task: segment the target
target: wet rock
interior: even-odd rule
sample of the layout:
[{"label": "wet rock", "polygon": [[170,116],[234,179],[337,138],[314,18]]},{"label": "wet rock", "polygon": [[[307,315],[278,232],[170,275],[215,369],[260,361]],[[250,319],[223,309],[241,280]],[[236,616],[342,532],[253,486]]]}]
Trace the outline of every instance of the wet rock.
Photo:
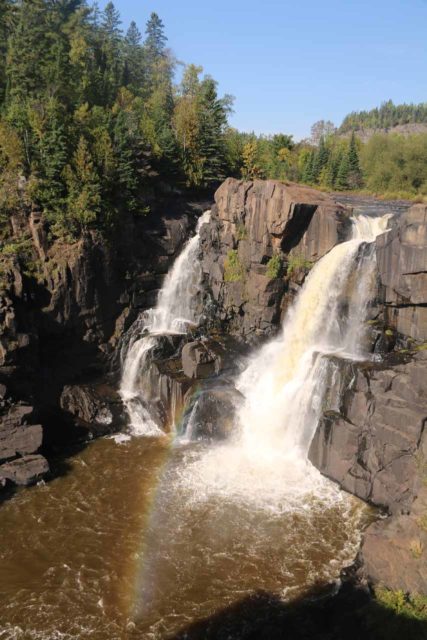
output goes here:
[{"label": "wet rock", "polygon": [[67,413],[76,418],[79,426],[85,426],[91,434],[98,436],[111,433],[119,430],[126,422],[125,414],[121,399],[117,391],[107,384],[84,384],[82,385],[69,385],[65,386],[61,396],[60,403],[62,409]]},{"label": "wet rock", "polygon": [[142,376],[140,384],[143,391],[143,396],[149,400],[150,408],[150,413],[157,425],[162,429],[167,432],[171,431],[180,421],[183,411],[185,394],[191,388],[193,381],[184,374],[182,368],[182,361],[180,356],[173,357],[154,359],[149,368]]},{"label": "wet rock", "polygon": [[220,344],[212,340],[210,341],[196,341],[185,344],[182,350],[182,366],[184,375],[191,379],[208,377],[219,373],[223,367],[222,364],[223,362],[224,352]]},{"label": "wet rock", "polygon": [[235,415],[243,400],[242,394],[233,387],[231,383],[227,386],[203,389],[194,402],[188,414],[186,429],[186,434],[191,440],[206,439],[226,439],[236,433],[236,422]]},{"label": "wet rock", "polygon": [[42,455],[28,455],[7,463],[0,465],[0,486],[5,486],[7,481],[19,486],[27,486],[33,484],[43,478],[49,471],[49,466],[47,461]]}]

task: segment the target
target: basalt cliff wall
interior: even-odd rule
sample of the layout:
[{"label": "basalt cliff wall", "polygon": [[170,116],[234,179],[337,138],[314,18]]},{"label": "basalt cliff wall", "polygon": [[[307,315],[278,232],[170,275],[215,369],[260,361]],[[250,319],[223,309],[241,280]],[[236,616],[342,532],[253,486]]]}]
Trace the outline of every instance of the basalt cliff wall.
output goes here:
[{"label": "basalt cliff wall", "polygon": [[190,203],[178,198],[173,200],[159,201],[149,216],[137,219],[126,215],[113,236],[106,237],[97,232],[88,232],[77,242],[50,242],[44,219],[36,211],[21,211],[11,217],[12,235],[9,246],[25,243],[27,250],[25,260],[11,251],[1,257],[0,325],[0,485],[29,484],[43,477],[49,471],[46,458],[69,444],[119,429],[123,424],[123,412],[113,379],[107,375],[119,339],[141,311],[154,305],[164,277],[191,231],[199,214],[210,203]]},{"label": "basalt cliff wall", "polygon": [[368,342],[374,358],[364,363],[335,358],[330,364],[330,383],[323,416],[311,445],[309,459],[323,473],[360,498],[384,509],[391,516],[370,526],[366,532],[360,555],[364,573],[372,582],[381,582],[392,588],[425,593],[427,589],[427,338],[427,207],[345,199],[346,206],[341,205],[338,199],[297,185],[266,181],[245,182],[229,179],[216,192],[211,224],[202,231],[202,258],[206,282],[216,317],[230,333],[251,342],[276,332],[285,313],[313,263],[349,235],[351,208],[376,215],[392,214],[391,229],[376,239],[376,293],[368,310]]}]

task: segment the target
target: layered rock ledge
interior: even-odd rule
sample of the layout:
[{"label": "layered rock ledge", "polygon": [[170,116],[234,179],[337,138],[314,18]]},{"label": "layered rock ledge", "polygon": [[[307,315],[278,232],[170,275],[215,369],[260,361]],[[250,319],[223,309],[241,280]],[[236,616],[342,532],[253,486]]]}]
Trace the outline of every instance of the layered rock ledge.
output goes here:
[{"label": "layered rock ledge", "polygon": [[349,228],[349,210],[328,195],[307,187],[274,181],[260,181],[246,182],[228,178],[217,191],[211,215],[211,223],[203,228],[201,233],[203,268],[207,284],[223,327],[232,333],[239,334],[248,339],[273,333],[280,324],[284,311],[311,265],[347,236]]}]

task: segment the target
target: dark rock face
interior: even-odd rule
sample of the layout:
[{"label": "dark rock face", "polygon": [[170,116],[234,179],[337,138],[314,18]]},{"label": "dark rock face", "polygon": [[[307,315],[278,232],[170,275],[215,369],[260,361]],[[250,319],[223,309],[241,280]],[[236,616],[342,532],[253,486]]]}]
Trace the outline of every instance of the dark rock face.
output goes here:
[{"label": "dark rock face", "polygon": [[242,402],[243,397],[230,383],[224,385],[202,389],[191,408],[187,424],[187,435],[194,439],[211,439],[220,440],[229,438],[235,435],[235,414]]},{"label": "dark rock face", "polygon": [[412,357],[400,356],[400,362],[362,363],[335,360],[332,364],[335,369],[335,383],[331,385],[325,412],[311,445],[309,458],[320,471],[337,482],[345,489],[374,504],[387,508],[392,517],[372,524],[366,531],[361,552],[362,572],[371,582],[380,582],[391,588],[423,593],[427,591],[427,569],[424,555],[427,542],[426,516],[427,512],[427,437],[425,427],[427,423],[427,351],[420,351]]},{"label": "dark rock face", "polygon": [[389,233],[377,237],[377,260],[381,283],[383,287],[382,300],[385,306],[385,314],[387,323],[399,333],[419,341],[427,341],[427,206],[419,204],[414,206],[400,216],[398,223]]},{"label": "dark rock face", "polygon": [[245,182],[227,178],[215,195],[215,204],[212,209],[211,222],[202,231],[203,268],[208,286],[216,306],[216,316],[231,333],[243,335],[247,338],[269,334],[279,326],[282,315],[282,304],[288,304],[292,296],[284,298],[285,291],[292,290],[292,279],[298,286],[301,282],[299,270],[308,268],[311,263],[319,259],[347,234],[349,223],[347,210],[325,194],[306,187],[272,181]]},{"label": "dark rock face", "polygon": [[1,408],[0,423],[0,486],[5,486],[9,482],[19,485],[31,484],[36,481],[45,473],[49,471],[48,463],[42,455],[28,455],[36,453],[41,448],[43,439],[43,427],[39,424],[33,424],[33,407],[28,405],[13,405],[7,399]]},{"label": "dark rock face", "polygon": [[116,431],[127,423],[124,408],[120,397],[117,391],[112,387],[104,383],[98,384],[66,385],[61,395],[60,402],[61,407],[66,413],[71,415],[76,421],[76,426],[85,428],[88,433],[94,436],[99,436],[108,434]]},{"label": "dark rock face", "polygon": [[427,418],[427,390],[425,384],[427,377],[427,352],[421,352],[408,362],[388,368],[383,364],[361,363],[334,360],[335,388],[331,388],[326,410],[311,445],[309,458],[320,471],[338,482],[345,489],[374,504],[388,508],[393,513],[408,513],[419,488],[418,468],[420,449],[424,435],[424,429]]},{"label": "dark rock face", "polygon": [[360,555],[364,573],[372,582],[385,584],[391,589],[414,593],[425,594],[427,589],[427,563],[425,557],[427,546],[427,531],[426,524],[427,502],[427,490],[425,484],[420,487],[418,495],[411,508],[411,513],[397,516],[373,523],[365,533]]}]

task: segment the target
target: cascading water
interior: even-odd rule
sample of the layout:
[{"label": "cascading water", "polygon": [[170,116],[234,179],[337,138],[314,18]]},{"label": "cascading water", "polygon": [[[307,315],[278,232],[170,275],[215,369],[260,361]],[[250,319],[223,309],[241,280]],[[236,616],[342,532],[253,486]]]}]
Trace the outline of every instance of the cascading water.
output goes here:
[{"label": "cascading water", "polygon": [[195,299],[200,286],[201,274],[201,266],[197,258],[199,248],[200,232],[201,226],[210,220],[210,211],[206,211],[198,220],[195,235],[189,240],[166,277],[162,289],[160,290],[156,307],[143,313],[130,329],[130,337],[122,354],[122,375],[120,392],[130,418],[131,427],[134,435],[160,435],[162,431],[151,416],[149,408],[149,398],[145,397],[144,390],[141,385],[141,377],[149,364],[151,354],[159,343],[159,337],[163,335],[176,335],[185,334],[189,326],[197,325],[199,320],[196,311]]},{"label": "cascading water", "polygon": [[[297,505],[301,500],[301,496],[319,489],[327,494],[336,493],[335,488],[318,473],[307,460],[309,448],[321,415],[330,364],[328,356],[332,355],[358,359],[369,356],[363,353],[364,321],[372,290],[371,285],[374,273],[375,253],[371,244],[377,235],[385,231],[389,216],[379,218],[360,216],[353,219],[352,239],[336,246],[317,263],[309,274],[293,306],[288,313],[280,336],[262,348],[236,382],[236,386],[245,398],[243,404],[236,414],[236,435],[233,442],[212,449],[196,462],[186,475],[189,482],[203,488],[204,492],[218,492],[276,508],[280,504]],[[357,285],[349,287],[351,278],[357,278]]]}]

